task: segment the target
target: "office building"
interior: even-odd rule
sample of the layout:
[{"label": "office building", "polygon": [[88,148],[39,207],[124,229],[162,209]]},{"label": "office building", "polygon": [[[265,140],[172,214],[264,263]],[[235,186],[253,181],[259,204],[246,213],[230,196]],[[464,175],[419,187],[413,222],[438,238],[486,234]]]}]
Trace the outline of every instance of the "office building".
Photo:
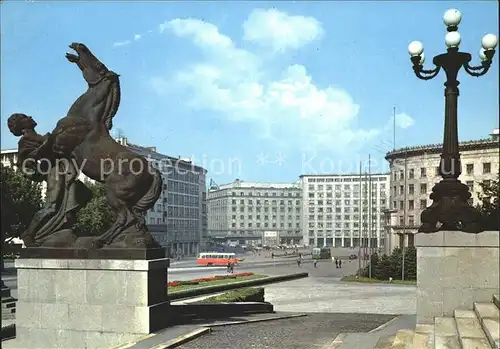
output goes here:
[{"label": "office building", "polygon": [[297,244],[302,244],[301,223],[301,189],[299,184],[288,184],[245,182],[238,179],[231,183],[219,186],[213,185],[208,191],[207,198],[208,220],[208,236],[212,241],[227,242],[236,242],[240,244],[286,244],[290,245]]},{"label": "office building", "polygon": [[303,198],[302,216],[303,236],[304,244],[314,247],[354,247],[363,246],[378,248],[384,246],[384,226],[385,222],[383,213],[388,204],[389,196],[389,174],[381,174],[322,174],[320,175],[304,175],[300,176]]},{"label": "office building", "polygon": [[[386,154],[386,159],[389,163],[391,176],[390,182],[391,188],[391,206],[387,214],[388,225],[386,251],[388,252],[397,247],[414,245],[414,235],[421,224],[420,215],[425,208],[433,202],[429,199],[433,186],[441,180],[438,171],[442,149],[442,144],[427,145],[397,149]],[[480,183],[490,181],[498,178],[499,170],[499,133],[497,128],[491,135],[489,139],[484,139],[458,143],[461,156],[462,173],[458,179],[468,186],[472,196],[470,201],[474,206],[480,203],[481,188]]]}]

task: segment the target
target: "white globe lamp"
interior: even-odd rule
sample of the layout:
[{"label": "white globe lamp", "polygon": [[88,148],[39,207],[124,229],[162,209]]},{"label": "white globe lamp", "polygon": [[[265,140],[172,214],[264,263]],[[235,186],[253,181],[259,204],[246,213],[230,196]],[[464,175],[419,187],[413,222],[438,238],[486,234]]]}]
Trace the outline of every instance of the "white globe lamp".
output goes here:
[{"label": "white globe lamp", "polygon": [[413,57],[418,56],[422,54],[424,50],[423,44],[419,41],[413,41],[409,44],[408,49],[409,55]]},{"label": "white globe lamp", "polygon": [[498,42],[497,37],[493,34],[486,34],[482,39],[482,47],[486,50],[492,50],[496,48]]},{"label": "white globe lamp", "polygon": [[487,59],[486,55],[485,54],[485,49],[483,48],[482,47],[479,51],[479,56],[481,60],[482,61],[486,61]]},{"label": "white globe lamp", "polygon": [[423,66],[425,62],[425,55],[423,52],[420,56],[421,60],[420,58],[420,66]]},{"label": "white globe lamp", "polygon": [[461,20],[461,12],[455,9],[450,9],[445,12],[445,13],[443,17],[443,20],[445,24],[449,27],[457,26],[460,24]]},{"label": "white globe lamp", "polygon": [[454,48],[459,46],[461,41],[461,37],[460,33],[456,31],[451,31],[453,32],[448,32],[445,37],[445,42],[446,46],[450,48]]}]

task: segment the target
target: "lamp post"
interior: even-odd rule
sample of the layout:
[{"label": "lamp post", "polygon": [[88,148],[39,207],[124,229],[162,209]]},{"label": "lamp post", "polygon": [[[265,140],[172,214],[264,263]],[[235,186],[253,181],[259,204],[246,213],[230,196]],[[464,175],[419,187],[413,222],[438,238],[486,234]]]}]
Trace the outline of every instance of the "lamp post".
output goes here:
[{"label": "lamp post", "polygon": [[471,76],[478,77],[487,73],[491,65],[497,43],[497,37],[492,34],[485,35],[482,39],[482,47],[479,53],[481,61],[481,66],[470,66],[471,54],[459,51],[461,37],[457,27],[461,21],[461,13],[455,9],[451,9],[445,12],[443,19],[448,31],[445,37],[447,52],[433,57],[434,68],[430,70],[422,69],[425,60],[423,44],[418,41],[411,42],[408,48],[415,74],[419,79],[429,80],[437,76],[442,68],[446,74],[445,91],[445,114],[443,148],[439,168],[439,174],[443,179],[435,185],[430,196],[433,201],[432,205],[424,210],[421,215],[421,225],[419,232],[429,233],[441,230],[458,230],[471,233],[478,233],[482,231],[481,216],[478,210],[471,206],[468,201],[471,196],[467,186],[458,180],[461,173],[461,166],[459,150],[457,119],[457,108],[459,92],[457,76],[462,67]]}]

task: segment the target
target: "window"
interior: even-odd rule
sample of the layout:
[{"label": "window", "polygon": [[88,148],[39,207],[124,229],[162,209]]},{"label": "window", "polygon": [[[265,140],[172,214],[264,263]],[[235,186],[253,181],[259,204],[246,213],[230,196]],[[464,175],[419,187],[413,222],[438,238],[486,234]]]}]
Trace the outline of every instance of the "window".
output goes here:
[{"label": "window", "polygon": [[400,180],[404,180],[405,176],[404,175],[404,171],[402,170],[400,170]]},{"label": "window", "polygon": [[420,186],[420,194],[426,194],[427,192],[427,184],[425,183],[421,183]]},{"label": "window", "polygon": [[408,205],[409,203],[409,210],[414,210],[414,200],[409,200]]},{"label": "window", "polygon": [[413,179],[414,177],[414,169],[410,169],[409,172],[409,179]]},{"label": "window", "polygon": [[408,222],[409,224],[407,225],[411,226],[414,226],[415,224],[414,220],[414,216],[412,215],[411,214],[408,218]]},{"label": "window", "polygon": [[421,168],[420,171],[420,176],[423,178],[427,177],[426,172],[426,168]]},{"label": "window", "polygon": [[399,223],[400,225],[404,225],[404,216],[400,216],[399,219]]},{"label": "window", "polygon": [[467,164],[466,167],[466,174],[469,175],[473,175],[474,173],[474,164]]},{"label": "window", "polygon": [[420,201],[420,207],[421,209],[425,209],[427,206],[427,200],[425,199],[421,200]]},{"label": "window", "polygon": [[483,163],[483,173],[491,173],[491,163]]},{"label": "window", "polygon": [[409,195],[413,195],[414,193],[414,186],[413,184],[409,184],[409,189],[408,187],[409,191]]},{"label": "window", "polygon": [[404,201],[400,201],[400,210],[404,210]]},{"label": "window", "polygon": [[404,193],[404,186],[402,185],[400,185],[400,195],[403,195]]}]

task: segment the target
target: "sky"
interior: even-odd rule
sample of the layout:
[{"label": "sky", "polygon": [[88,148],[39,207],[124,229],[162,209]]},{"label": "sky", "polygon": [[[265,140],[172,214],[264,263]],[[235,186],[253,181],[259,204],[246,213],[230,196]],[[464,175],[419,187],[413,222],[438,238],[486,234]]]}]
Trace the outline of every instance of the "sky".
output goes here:
[{"label": "sky", "polygon": [[[1,3],[1,148],[15,148],[18,140],[7,130],[6,121],[14,111],[34,116],[39,133],[51,132],[59,119],[65,116],[70,106],[87,87],[77,67],[67,62],[64,56],[71,42],[84,42],[106,66],[120,75],[122,98],[120,108],[113,121],[113,136],[125,135],[130,143],[146,146],[156,146],[159,153],[190,158],[208,170],[207,178],[221,185],[232,181],[295,182],[301,174],[344,173],[359,172],[360,161],[365,171],[370,157],[370,172],[387,172],[386,152],[395,148],[442,142],[444,114],[443,73],[428,82],[414,76],[407,49],[411,41],[418,40],[424,43],[427,69],[432,68],[432,56],[445,52],[443,14],[449,8],[459,9],[463,14],[459,30],[462,35],[461,50],[471,53],[477,66],[481,39],[487,33],[498,35],[498,1],[388,1],[328,1],[265,2],[261,1],[205,2],[144,2],[8,1]],[[460,76],[459,140],[485,139],[498,125],[498,56],[495,61],[489,73],[479,78],[469,77],[463,70]],[[396,117],[395,145],[393,141],[394,108]]]}]

